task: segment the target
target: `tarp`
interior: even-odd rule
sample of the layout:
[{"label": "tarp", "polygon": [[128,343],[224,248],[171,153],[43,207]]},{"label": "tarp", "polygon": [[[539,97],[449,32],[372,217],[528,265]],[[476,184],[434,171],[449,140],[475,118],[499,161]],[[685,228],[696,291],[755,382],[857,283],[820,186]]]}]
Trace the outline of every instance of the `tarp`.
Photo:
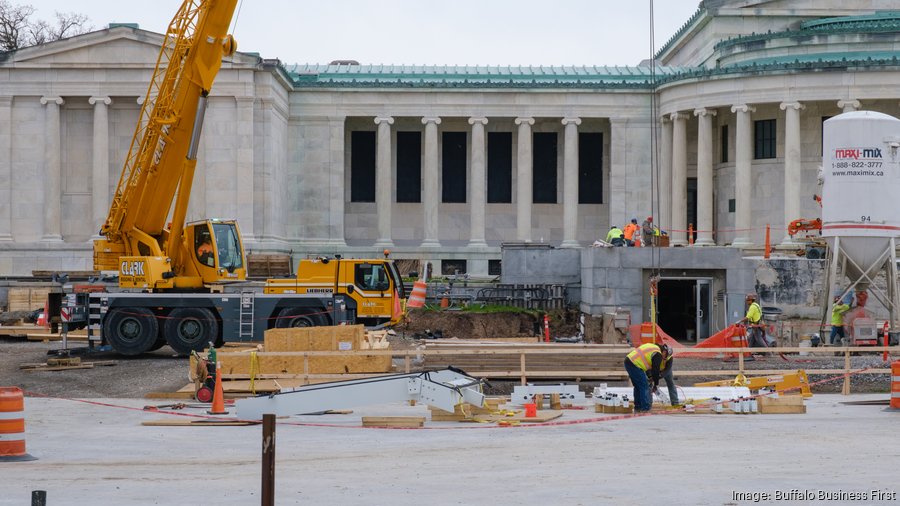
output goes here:
[{"label": "tarp", "polygon": [[[675,353],[678,357],[691,357],[704,358],[719,357],[724,354],[718,352],[686,351],[689,350],[696,350],[706,348],[721,348],[736,347],[731,338],[746,335],[746,330],[744,326],[735,324],[728,327],[692,347],[686,346],[678,342],[666,333],[657,325],[656,328],[657,339],[661,338],[662,342],[670,345]],[[641,324],[630,325],[629,330],[632,346],[637,346],[641,344]],[[736,356],[736,354],[730,354]]]}]

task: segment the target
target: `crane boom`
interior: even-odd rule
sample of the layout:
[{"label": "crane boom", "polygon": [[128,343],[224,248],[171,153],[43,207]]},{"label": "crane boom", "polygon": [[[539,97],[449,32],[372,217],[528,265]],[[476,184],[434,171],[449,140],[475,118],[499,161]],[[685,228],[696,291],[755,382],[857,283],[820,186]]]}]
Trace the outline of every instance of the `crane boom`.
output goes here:
[{"label": "crane boom", "polygon": [[[102,270],[121,269],[121,257],[139,256],[165,258],[170,265],[161,269],[170,271],[169,276],[197,275],[197,269],[186,268],[187,256],[184,252],[187,237],[183,237],[184,225],[196,163],[196,154],[208,95],[224,57],[233,54],[236,49],[235,41],[227,32],[238,0],[185,0],[168,26],[119,182],[112,200],[109,214],[99,233],[106,237],[95,242],[95,268]],[[166,225],[170,220],[172,229],[167,230]]]}]

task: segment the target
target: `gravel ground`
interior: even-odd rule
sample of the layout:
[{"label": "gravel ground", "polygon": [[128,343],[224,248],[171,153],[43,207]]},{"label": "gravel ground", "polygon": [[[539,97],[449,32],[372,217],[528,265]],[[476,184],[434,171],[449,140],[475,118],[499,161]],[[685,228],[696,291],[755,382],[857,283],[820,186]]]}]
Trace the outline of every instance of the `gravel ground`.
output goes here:
[{"label": "gravel ground", "polygon": [[[175,391],[189,383],[187,358],[174,356],[174,352],[168,347],[137,357],[125,357],[109,353],[100,353],[82,359],[86,361],[115,360],[116,366],[88,369],[48,372],[19,370],[19,364],[46,362],[48,350],[60,349],[61,343],[28,342],[20,338],[0,338],[0,386],[18,386],[28,392],[52,396],[86,398],[109,397],[141,397],[150,392]],[[807,370],[811,383],[835,376],[813,374],[814,369],[843,369],[844,356],[827,356],[817,355],[804,357],[792,356],[785,360],[775,355],[745,362],[745,369],[749,371],[762,369]],[[676,359],[675,370],[677,383],[690,384],[695,382],[727,379],[723,376],[706,378],[692,377],[678,378],[678,370],[737,370],[737,361],[727,362],[717,359]],[[889,392],[890,378],[885,374],[856,374],[851,377],[851,393]],[[890,368],[882,361],[880,353],[851,357],[852,371],[867,368]],[[835,379],[829,382],[813,386],[813,393],[835,393],[841,391],[842,379]],[[491,381],[495,388],[489,394],[508,394],[516,382]],[[411,342],[399,337],[392,339],[392,345],[396,350],[415,345]],[[582,382],[587,389],[600,382]],[[608,381],[612,385],[623,385],[627,382]]]}]

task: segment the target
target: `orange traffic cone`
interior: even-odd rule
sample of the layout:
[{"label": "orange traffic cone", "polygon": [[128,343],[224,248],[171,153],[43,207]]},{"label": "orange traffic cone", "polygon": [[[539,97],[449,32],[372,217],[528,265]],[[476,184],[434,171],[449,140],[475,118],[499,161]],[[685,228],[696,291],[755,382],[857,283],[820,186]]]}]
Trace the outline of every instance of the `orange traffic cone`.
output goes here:
[{"label": "orange traffic cone", "polygon": [[215,415],[228,414],[224,406],[224,393],[222,383],[221,363],[217,361],[216,368],[216,373],[215,384],[212,407],[207,413]]}]

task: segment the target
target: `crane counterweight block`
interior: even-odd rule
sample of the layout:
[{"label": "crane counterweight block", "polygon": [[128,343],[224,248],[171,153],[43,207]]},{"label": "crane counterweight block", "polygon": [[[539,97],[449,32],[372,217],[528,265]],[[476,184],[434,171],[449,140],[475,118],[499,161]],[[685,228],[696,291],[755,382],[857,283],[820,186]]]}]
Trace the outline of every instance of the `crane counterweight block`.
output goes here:
[{"label": "crane counterweight block", "polygon": [[361,406],[413,400],[450,412],[454,411],[455,406],[464,402],[480,407],[484,405],[483,381],[472,377],[457,369],[449,369],[382,376],[353,380],[308,385],[271,394],[237,400],[235,404],[238,418],[245,420],[260,420],[263,414],[275,414],[279,416],[286,416],[338,409],[347,409]]}]

